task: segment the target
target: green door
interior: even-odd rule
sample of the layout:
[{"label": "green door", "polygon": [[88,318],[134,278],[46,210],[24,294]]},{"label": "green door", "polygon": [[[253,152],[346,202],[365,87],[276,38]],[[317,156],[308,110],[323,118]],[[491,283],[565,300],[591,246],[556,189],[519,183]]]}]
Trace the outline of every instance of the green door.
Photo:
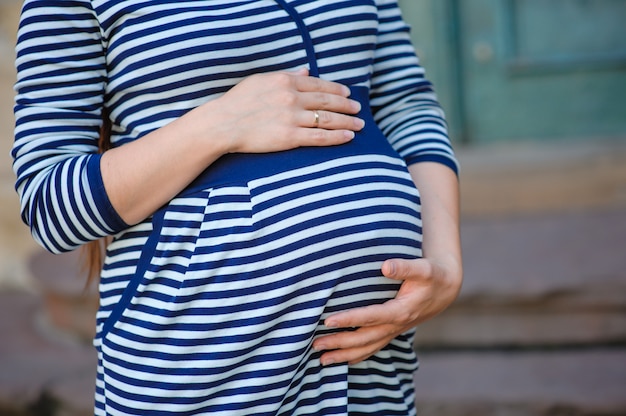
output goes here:
[{"label": "green door", "polygon": [[596,138],[617,137],[626,138],[626,0],[405,0],[400,2],[406,18],[413,27],[414,40],[430,78],[434,81],[450,120],[453,137],[458,140],[480,143],[507,140]]}]

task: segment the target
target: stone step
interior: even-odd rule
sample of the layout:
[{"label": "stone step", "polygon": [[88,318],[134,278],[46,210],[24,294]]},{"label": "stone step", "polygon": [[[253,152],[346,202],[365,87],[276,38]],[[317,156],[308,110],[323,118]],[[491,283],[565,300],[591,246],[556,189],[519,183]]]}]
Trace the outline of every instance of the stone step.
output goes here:
[{"label": "stone step", "polygon": [[459,147],[457,152],[461,167],[461,194],[463,215],[473,217],[484,217],[502,215],[556,212],[568,211],[574,209],[605,209],[610,207],[626,209],[626,137],[598,140],[589,138],[584,141],[534,142],[507,143],[484,146]]},{"label": "stone step", "polygon": [[467,351],[443,353],[433,351],[420,353],[420,368],[415,377],[416,394],[421,416],[626,416],[626,348],[618,349],[597,349],[530,351]]},{"label": "stone step", "polygon": [[626,209],[600,211],[576,211],[560,214],[519,216],[515,218],[473,219],[465,222],[462,228],[465,268],[464,286],[458,300],[445,313],[418,327],[418,346],[435,347],[538,346],[608,344],[626,344]]},{"label": "stone step", "polygon": [[86,273],[82,264],[81,251],[77,250],[72,252],[55,255],[40,249],[28,261],[29,268],[34,278],[34,285],[42,300],[42,314],[51,328],[63,336],[87,343],[91,342],[95,334],[95,315],[97,311],[99,297],[95,283],[87,287],[87,280]]},{"label": "stone step", "polygon": [[93,408],[96,366],[97,359],[95,349],[91,345],[76,342],[50,327],[42,315],[42,300],[38,295],[22,291],[0,291],[0,415],[31,416],[39,415],[60,416],[86,416],[93,413]]}]

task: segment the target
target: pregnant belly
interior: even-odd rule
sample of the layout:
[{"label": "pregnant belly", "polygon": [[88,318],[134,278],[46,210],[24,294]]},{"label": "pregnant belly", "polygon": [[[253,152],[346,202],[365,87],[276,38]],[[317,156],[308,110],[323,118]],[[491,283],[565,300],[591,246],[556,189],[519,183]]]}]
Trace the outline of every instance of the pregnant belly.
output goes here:
[{"label": "pregnant belly", "polygon": [[163,325],[179,325],[199,313],[203,314],[202,325],[207,331],[260,324],[275,327],[276,323],[307,318],[314,329],[325,313],[381,302],[394,297],[399,283],[385,278],[379,272],[383,261],[390,258],[415,258],[421,256],[421,223],[419,195],[403,162],[375,127],[358,134],[354,141],[346,145],[326,148],[304,148],[266,155],[230,155],[211,167],[168,205],[155,214],[152,223],[153,231],[143,246],[135,274],[103,329],[104,335],[122,317],[153,312],[163,316]]},{"label": "pregnant belly", "polygon": [[[387,301],[397,293],[398,282],[384,278],[380,271],[381,262],[390,257],[416,257],[420,255],[421,228],[418,195],[402,162],[397,158],[384,155],[365,154],[338,158],[242,182],[224,183],[180,195],[154,217],[152,234],[143,248],[137,272],[126,289],[127,297],[116,303],[101,332],[102,363],[105,368],[119,368],[119,363],[126,365],[136,352],[142,359],[132,363],[132,376],[118,381],[114,372],[105,373],[117,388],[134,383],[149,383],[152,388],[167,386],[157,392],[159,397],[179,396],[182,389],[197,388],[221,398],[223,391],[238,391],[253,379],[258,386],[267,382],[269,371],[284,382],[283,390],[287,391],[292,383],[308,383],[308,376],[323,383],[339,374],[342,380],[346,380],[347,366],[319,366],[319,354],[310,347],[314,338],[334,330],[324,326],[324,320],[330,313]],[[389,356],[400,354],[405,364],[412,356],[411,337],[402,336],[373,362],[390,362]]]},{"label": "pregnant belly", "polygon": [[[353,289],[356,293],[365,291],[380,292],[381,296],[365,296],[362,301],[369,302],[394,296],[388,291],[397,289],[397,282],[382,278],[379,266],[388,258],[413,258],[421,256],[421,225],[419,196],[403,163],[396,157],[369,154],[339,158],[259,178],[243,183],[232,182],[204,189],[175,199],[165,212],[160,233],[164,256],[175,254],[183,272],[177,281],[182,291],[177,293],[178,300],[197,295],[208,284],[234,294],[249,295],[251,290],[260,296],[276,290],[289,298],[293,295],[310,293],[312,286],[332,291]],[[242,300],[237,295],[231,301],[238,306]]]}]

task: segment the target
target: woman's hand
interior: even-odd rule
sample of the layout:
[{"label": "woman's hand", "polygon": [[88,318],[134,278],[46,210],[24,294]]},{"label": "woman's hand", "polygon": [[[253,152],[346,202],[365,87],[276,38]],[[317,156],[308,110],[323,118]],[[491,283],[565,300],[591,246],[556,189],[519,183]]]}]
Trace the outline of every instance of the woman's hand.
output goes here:
[{"label": "woman's hand", "polygon": [[302,146],[327,146],[345,143],[354,137],[354,132],[363,129],[364,121],[354,116],[360,109],[360,103],[348,98],[350,91],[345,85],[308,76],[308,72],[304,69],[296,72],[280,72],[254,75],[245,79],[213,103],[197,108],[198,113],[209,111],[221,121],[220,125],[214,126],[210,136],[224,137],[227,141],[225,152],[260,153],[287,150]]},{"label": "woman's hand", "polygon": [[314,349],[327,352],[323,354],[321,360],[324,365],[342,362],[353,364],[366,359],[380,350],[396,337],[401,334],[436,315],[449,306],[456,297],[460,286],[460,271],[457,264],[424,259],[407,260],[396,259],[386,261],[382,267],[383,276],[403,282],[396,297],[382,304],[359,308],[336,314],[325,319],[325,326],[335,328],[359,328],[355,331],[340,332],[316,339],[313,344]]},{"label": "woman's hand", "polygon": [[409,166],[409,171],[420,192],[422,205],[423,251],[424,258],[411,260],[391,259],[384,262],[381,269],[383,275],[389,278],[403,281],[395,298],[384,303],[351,310],[328,316],[324,325],[335,328],[359,328],[354,331],[340,332],[318,338],[313,343],[313,348],[325,352],[320,359],[324,365],[343,362],[354,364],[366,359],[386,346],[392,339],[443,311],[454,301],[460,291],[462,280],[462,266],[459,227],[458,179],[448,167],[433,162],[423,162]]},{"label": "woman's hand", "polygon": [[348,98],[349,89],[340,84],[308,76],[308,70],[253,75],[245,79],[222,96],[197,107],[170,123],[132,142],[105,152],[101,161],[102,176],[107,193],[115,209],[127,224],[134,224],[146,218],[181,191],[204,170],[224,154],[233,152],[260,153],[287,150],[302,146],[325,146],[341,144],[351,140],[365,122],[354,116],[360,110],[360,104]]}]

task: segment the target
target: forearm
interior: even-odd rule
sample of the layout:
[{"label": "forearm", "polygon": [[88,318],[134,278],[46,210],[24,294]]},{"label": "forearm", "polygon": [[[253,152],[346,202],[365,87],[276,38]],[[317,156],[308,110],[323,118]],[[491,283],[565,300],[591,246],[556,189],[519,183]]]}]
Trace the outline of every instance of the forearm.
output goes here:
[{"label": "forearm", "polygon": [[[209,135],[209,126],[218,124],[218,120],[212,119],[197,120],[198,114],[193,110],[188,114],[141,138],[125,145],[105,152],[101,161],[102,176],[106,191],[113,206],[123,220],[129,224],[138,223],[153,213],[160,207],[169,201],[192,181],[208,166],[226,152],[222,138],[215,134],[217,129],[213,129],[210,142],[206,139]],[[200,125],[208,128],[204,132],[199,129]]]},{"label": "forearm", "polygon": [[[102,174],[108,196],[120,216],[129,224],[141,221],[176,195],[206,168],[225,153],[265,153],[288,150],[302,146],[330,146],[344,143],[354,138],[354,132],[363,127],[363,121],[349,114],[358,114],[360,104],[347,98],[349,91],[344,85],[310,77],[305,69],[289,73],[260,74],[246,78],[222,96],[190,111],[182,117],[136,141],[105,153],[102,162]],[[315,113],[319,116],[319,125],[314,125]]]},{"label": "forearm", "polygon": [[422,208],[423,238],[423,256],[443,267],[448,272],[443,274],[451,296],[456,297],[461,286],[462,280],[462,260],[459,225],[460,221],[459,184],[456,174],[448,167],[439,163],[423,162],[410,165],[409,170],[414,181],[420,192]]}]

